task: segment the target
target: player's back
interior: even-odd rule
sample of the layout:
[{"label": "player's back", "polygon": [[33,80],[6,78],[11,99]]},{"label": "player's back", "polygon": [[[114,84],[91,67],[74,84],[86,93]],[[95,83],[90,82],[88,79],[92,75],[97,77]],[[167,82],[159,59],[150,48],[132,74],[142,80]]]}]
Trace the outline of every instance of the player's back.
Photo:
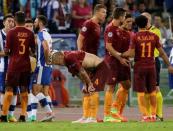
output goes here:
[{"label": "player's back", "polygon": [[157,48],[161,47],[159,40],[159,39],[155,34],[148,31],[141,31],[135,34],[134,39],[133,39],[132,43],[135,47],[135,62],[142,65],[151,66],[149,65],[153,66],[155,61],[154,58],[154,49]]},{"label": "player's back", "polygon": [[22,72],[22,71],[26,71],[30,70],[30,62],[29,55],[30,51],[29,47],[30,48],[34,51],[35,47],[34,34],[29,30],[24,27],[15,27],[14,29],[10,30],[8,34],[7,33],[7,37],[6,50],[9,50],[10,54],[9,60],[10,58],[8,70],[18,70]]}]

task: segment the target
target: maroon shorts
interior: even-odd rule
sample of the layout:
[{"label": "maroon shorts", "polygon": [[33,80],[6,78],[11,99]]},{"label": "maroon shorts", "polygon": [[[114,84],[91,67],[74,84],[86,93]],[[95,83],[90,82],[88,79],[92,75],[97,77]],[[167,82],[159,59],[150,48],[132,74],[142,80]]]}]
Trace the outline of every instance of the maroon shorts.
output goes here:
[{"label": "maroon shorts", "polygon": [[149,93],[153,92],[156,88],[156,71],[155,66],[147,67],[143,67],[136,65],[134,67],[134,83],[133,90],[137,92],[144,92]]},{"label": "maroon shorts", "polygon": [[110,75],[110,70],[108,64],[107,66],[106,62],[103,61],[103,62],[99,64],[96,68],[91,71],[87,71],[92,82],[95,89],[95,91],[104,91],[104,88],[106,83],[108,79],[109,73]]},{"label": "maroon shorts", "polygon": [[109,78],[107,84],[110,85],[114,85],[114,86],[118,83],[124,81],[129,80],[131,79],[130,75],[131,77],[130,72],[130,67],[124,66],[118,61],[114,61],[116,60],[112,61],[108,61],[110,62],[108,63],[110,67],[110,73]]},{"label": "maroon shorts", "polygon": [[11,72],[7,72],[7,83],[5,83],[9,86],[14,87],[18,86],[21,87],[25,86],[23,87],[29,87],[30,79],[30,72],[13,72],[9,71]]}]

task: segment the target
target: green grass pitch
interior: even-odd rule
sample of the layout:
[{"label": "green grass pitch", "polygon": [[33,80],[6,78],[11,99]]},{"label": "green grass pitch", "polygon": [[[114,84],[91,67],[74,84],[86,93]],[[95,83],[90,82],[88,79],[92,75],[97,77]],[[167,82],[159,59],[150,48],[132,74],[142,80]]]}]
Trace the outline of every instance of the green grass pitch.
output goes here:
[{"label": "green grass pitch", "polygon": [[165,121],[163,122],[148,123],[136,122],[118,123],[105,123],[87,124],[71,124],[71,122],[60,122],[42,123],[38,122],[34,123],[0,123],[0,131],[172,131],[173,129],[173,121]]}]

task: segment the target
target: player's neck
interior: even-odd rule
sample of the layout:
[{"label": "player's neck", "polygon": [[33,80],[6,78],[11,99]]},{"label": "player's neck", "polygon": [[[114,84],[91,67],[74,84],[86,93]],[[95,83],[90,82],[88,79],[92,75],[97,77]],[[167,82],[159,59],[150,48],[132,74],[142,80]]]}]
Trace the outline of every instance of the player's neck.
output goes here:
[{"label": "player's neck", "polygon": [[40,31],[41,31],[46,28],[43,26],[41,26],[39,30]]},{"label": "player's neck", "polygon": [[7,34],[9,30],[10,29],[3,28],[2,30]]},{"label": "player's neck", "polygon": [[120,25],[120,21],[115,19],[113,19],[112,22],[113,26],[119,27]]},{"label": "player's neck", "polygon": [[93,23],[94,22],[95,24],[99,24],[100,23],[99,19],[95,16],[94,15],[91,19]]}]

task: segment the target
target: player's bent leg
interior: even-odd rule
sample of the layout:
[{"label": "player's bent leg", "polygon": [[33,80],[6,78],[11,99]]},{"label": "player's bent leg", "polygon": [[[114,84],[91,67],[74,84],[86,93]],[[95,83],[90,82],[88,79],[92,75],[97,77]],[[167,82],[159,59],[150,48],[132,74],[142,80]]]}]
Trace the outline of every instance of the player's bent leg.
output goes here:
[{"label": "player's bent leg", "polygon": [[54,117],[52,111],[52,110],[49,105],[45,96],[41,91],[43,86],[41,85],[36,84],[36,85],[33,86],[33,93],[36,97],[40,103],[42,107],[46,110],[46,116],[40,121],[44,122],[47,121],[51,121]]},{"label": "player's bent leg", "polygon": [[121,82],[121,85],[123,85],[119,87],[116,93],[116,97],[115,100],[112,105],[111,113],[113,117],[119,119],[123,122],[127,122],[128,121],[127,118],[123,117],[121,114],[123,111],[123,109],[126,103],[128,94],[128,90],[130,87],[130,81],[123,81],[125,82]]},{"label": "player's bent leg", "polygon": [[43,93],[45,96],[50,107],[52,108],[52,102],[51,98],[49,94],[49,86],[44,86],[43,89]]}]

